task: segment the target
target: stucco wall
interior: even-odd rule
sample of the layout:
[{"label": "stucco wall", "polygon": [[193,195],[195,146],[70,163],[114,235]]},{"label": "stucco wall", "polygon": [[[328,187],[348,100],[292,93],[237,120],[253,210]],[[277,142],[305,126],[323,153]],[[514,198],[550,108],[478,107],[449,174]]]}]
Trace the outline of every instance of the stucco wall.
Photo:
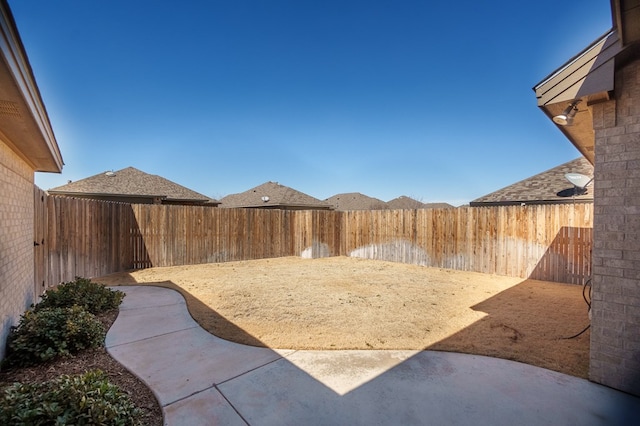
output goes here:
[{"label": "stucco wall", "polygon": [[590,378],[594,381],[640,396],[640,59],[626,66],[616,73],[615,99],[604,103],[594,105],[592,109],[595,132],[595,180],[598,184],[595,193],[591,349]]},{"label": "stucco wall", "polygon": [[16,325],[20,317],[33,301],[34,293],[33,221],[33,188],[34,175],[33,170],[0,139],[0,359],[5,355],[6,338],[12,325]]}]

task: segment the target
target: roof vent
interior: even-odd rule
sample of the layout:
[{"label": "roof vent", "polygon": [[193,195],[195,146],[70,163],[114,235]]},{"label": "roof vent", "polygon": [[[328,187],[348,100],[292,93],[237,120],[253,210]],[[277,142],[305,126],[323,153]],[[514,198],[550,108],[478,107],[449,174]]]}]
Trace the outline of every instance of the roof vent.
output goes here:
[{"label": "roof vent", "polygon": [[262,196],[261,199],[264,202],[268,202],[270,199],[270,197],[266,196]]},{"label": "roof vent", "polygon": [[22,118],[19,107],[17,103],[6,100],[0,100],[0,115],[8,116],[12,116],[18,118]]},{"label": "roof vent", "polygon": [[105,174],[106,176],[111,177],[115,176],[115,173],[112,171],[107,171]]}]

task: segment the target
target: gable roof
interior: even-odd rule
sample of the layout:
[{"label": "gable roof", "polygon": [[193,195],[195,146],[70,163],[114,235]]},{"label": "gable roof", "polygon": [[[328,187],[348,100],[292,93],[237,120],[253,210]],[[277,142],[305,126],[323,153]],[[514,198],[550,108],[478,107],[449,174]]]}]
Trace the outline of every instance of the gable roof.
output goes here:
[{"label": "gable roof", "polygon": [[48,190],[50,194],[59,195],[110,198],[122,198],[126,197],[151,199],[158,198],[166,202],[179,203],[218,204],[218,202],[204,195],[182,186],[160,176],[148,174],[133,167],[128,167],[118,171],[101,173],[90,177]]},{"label": "gable roof", "polygon": [[566,179],[565,174],[570,173],[579,173],[591,177],[593,176],[594,168],[586,158],[581,157],[503,188],[472,201],[469,206],[509,205],[526,204],[554,204],[581,202],[593,202],[594,182],[588,184],[586,193],[577,195],[574,191],[574,186]]},{"label": "gable roof", "polygon": [[353,210],[375,210],[388,209],[387,204],[382,200],[356,192],[346,193],[337,194],[325,200],[329,204],[336,210],[344,211]]},{"label": "gable roof", "polygon": [[443,209],[454,208],[456,207],[448,203],[423,203],[423,207],[421,208],[432,209]]},{"label": "gable roof", "polygon": [[387,206],[391,209],[421,209],[425,208],[425,204],[419,201],[414,199],[403,195],[398,197],[387,202]]},{"label": "gable roof", "polygon": [[403,195],[387,202],[387,208],[396,210],[407,209],[433,209],[456,208],[452,205],[447,203],[423,203],[417,200],[407,196]]},{"label": "gable roof", "polygon": [[227,208],[269,208],[292,209],[320,209],[327,210],[332,208],[329,204],[306,194],[278,183],[269,181],[244,192],[236,194],[232,194],[222,198],[220,207]]}]

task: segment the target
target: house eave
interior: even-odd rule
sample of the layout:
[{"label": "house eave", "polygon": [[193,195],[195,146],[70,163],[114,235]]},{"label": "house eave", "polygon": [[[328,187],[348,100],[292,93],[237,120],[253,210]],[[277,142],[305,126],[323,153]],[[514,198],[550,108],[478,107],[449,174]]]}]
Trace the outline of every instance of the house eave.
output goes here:
[{"label": "house eave", "polygon": [[0,0],[0,53],[2,57],[0,64],[0,130],[0,139],[5,143],[36,171],[49,172],[61,172],[64,163],[43,102],[12,14],[6,0]]},{"label": "house eave", "polygon": [[47,191],[50,195],[59,196],[83,198],[108,199],[129,199],[152,200],[158,200],[163,203],[172,204],[213,205],[219,206],[220,202],[209,199],[189,199],[171,198],[165,195],[139,194],[100,193],[96,192],[66,191],[51,190]]},{"label": "house eave", "polygon": [[590,106],[596,103],[609,100],[614,89],[615,58],[624,50],[617,29],[612,29],[594,42],[544,79],[533,88],[537,99],[538,105],[550,119],[558,115],[573,102],[580,101],[577,105],[577,112],[572,125],[563,126],[555,124],[558,129],[567,137],[583,156],[593,164],[595,159],[594,144],[593,121],[590,110]]},{"label": "house eave", "polygon": [[538,205],[567,204],[581,204],[592,203],[595,201],[592,199],[576,199],[569,198],[561,200],[530,200],[512,201],[496,201],[490,202],[474,201],[470,202],[469,207],[485,207],[508,206],[519,206]]},{"label": "house eave", "polygon": [[177,204],[181,204],[204,205],[213,205],[217,206],[221,203],[218,201],[207,199],[187,199],[167,198],[163,198],[168,203]]},{"label": "house eave", "polygon": [[70,191],[48,190],[47,192],[51,195],[61,195],[73,197],[73,196],[92,197],[110,197],[114,198],[119,197],[153,198],[159,198],[164,199],[167,197],[164,195],[140,194],[130,194],[108,193],[90,192],[74,191]]},{"label": "house eave", "polygon": [[248,206],[248,208],[268,208],[272,209],[293,210],[333,210],[331,206],[306,205],[288,204],[274,204],[272,205],[258,205]]},{"label": "house eave", "polygon": [[539,106],[550,119],[558,115],[572,102],[579,101],[578,111],[571,126],[556,125],[578,150],[593,164],[595,163],[595,138],[590,105],[613,99],[615,87],[615,72],[628,62],[640,57],[640,3],[636,0],[611,0],[612,29],[534,87]]}]

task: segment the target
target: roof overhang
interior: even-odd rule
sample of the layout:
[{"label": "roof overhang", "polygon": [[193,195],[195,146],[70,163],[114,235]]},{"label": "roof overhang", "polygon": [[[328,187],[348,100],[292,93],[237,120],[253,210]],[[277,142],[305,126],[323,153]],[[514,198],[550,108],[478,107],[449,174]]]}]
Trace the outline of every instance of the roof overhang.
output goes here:
[{"label": "roof overhang", "polygon": [[266,204],[246,205],[234,207],[231,208],[257,208],[270,209],[293,210],[334,210],[333,206],[313,205],[295,204],[279,203],[274,204]]},{"label": "roof overhang", "polygon": [[43,102],[14,20],[6,0],[0,0],[0,139],[5,143],[36,171],[51,172],[61,172],[64,163]]},{"label": "roof overhang", "polygon": [[588,47],[534,87],[539,106],[550,119],[561,113],[573,102],[580,101],[577,106],[578,110],[572,125],[557,126],[582,154],[593,164],[595,160],[595,138],[590,105],[612,99],[615,86],[615,71],[630,61],[640,56],[640,0],[610,0],[613,29]]},{"label": "roof overhang", "polygon": [[617,30],[612,30],[597,40],[534,87],[539,106],[550,119],[563,112],[568,105],[577,100],[581,101],[577,106],[578,110],[573,125],[557,126],[582,154],[586,158],[593,164],[594,160],[594,148],[595,140],[593,128],[593,122],[589,106],[595,103],[609,100],[614,89],[615,57],[623,50]]},{"label": "roof overhang", "polygon": [[577,204],[594,203],[593,199],[576,199],[568,198],[564,200],[547,200],[515,201],[480,202],[473,201],[468,205],[471,207],[485,207],[508,206],[520,206],[543,205],[556,205],[573,204]]},{"label": "roof overhang", "polygon": [[52,189],[46,191],[51,195],[62,195],[70,197],[93,197],[120,198],[129,197],[134,198],[149,199],[153,199],[157,198],[162,199],[167,199],[167,195],[140,194],[130,194],[108,193],[87,192],[75,191],[63,191]]},{"label": "roof overhang", "polygon": [[[121,200],[149,200],[152,202],[144,204],[150,204],[157,200],[164,204],[196,205],[201,206],[216,206],[220,204],[220,202],[216,200],[206,199],[190,199],[170,198],[166,195],[128,194],[106,193],[97,193],[81,192],[50,190],[47,191],[49,195],[58,196],[104,200],[118,201]],[[131,201],[122,201],[125,202],[133,202]]]}]

